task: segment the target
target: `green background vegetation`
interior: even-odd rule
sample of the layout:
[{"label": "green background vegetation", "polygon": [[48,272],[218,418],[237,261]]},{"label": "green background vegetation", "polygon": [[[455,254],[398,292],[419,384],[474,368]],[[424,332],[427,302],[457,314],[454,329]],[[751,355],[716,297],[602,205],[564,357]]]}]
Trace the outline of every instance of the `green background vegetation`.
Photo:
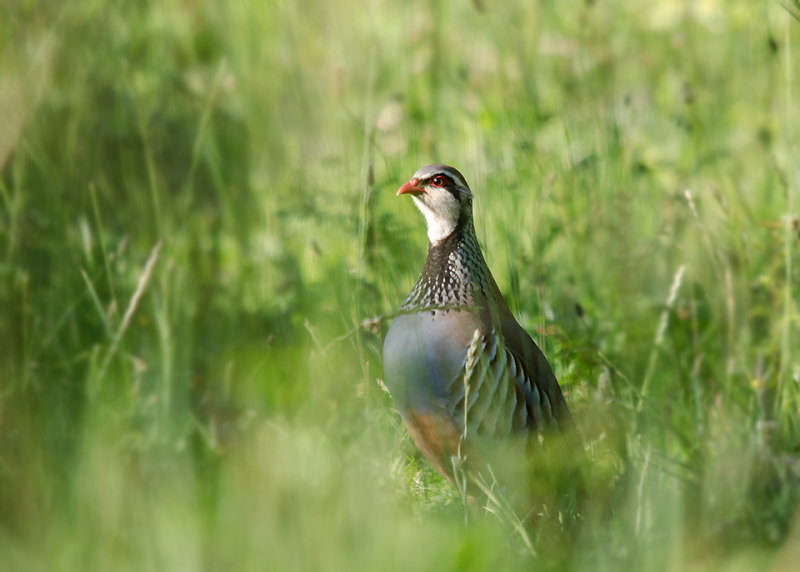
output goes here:
[{"label": "green background vegetation", "polygon": [[[164,0],[157,2],[12,2],[0,8],[0,561],[2,570],[123,569],[510,569],[552,564],[587,569],[788,566],[800,560],[800,399],[800,231],[800,23],[773,1],[357,2]],[[544,347],[584,433],[593,495],[614,508],[605,518],[590,518],[574,542],[535,536],[536,557],[523,550],[502,518],[477,517],[466,527],[459,497],[417,455],[381,386],[381,332],[411,286],[424,260],[426,239],[420,214],[394,192],[420,165],[436,161],[456,165],[476,194],[476,226],[494,274],[521,322]]]}]

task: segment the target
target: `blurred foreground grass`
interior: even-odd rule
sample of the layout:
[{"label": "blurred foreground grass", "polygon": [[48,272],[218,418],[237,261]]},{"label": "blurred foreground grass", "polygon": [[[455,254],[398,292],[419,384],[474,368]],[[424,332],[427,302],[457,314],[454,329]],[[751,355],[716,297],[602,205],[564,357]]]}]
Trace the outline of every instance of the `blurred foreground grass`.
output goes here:
[{"label": "blurred foreground grass", "polygon": [[[512,2],[499,8],[482,2],[332,3],[170,1],[130,3],[85,0],[68,4],[11,1],[0,12],[0,569],[502,569],[552,565],[598,570],[771,565],[789,570],[800,557],[800,475],[799,152],[800,26],[775,2]],[[360,325],[396,309],[422,266],[426,240],[420,215],[393,192],[418,166],[437,160],[461,168],[476,193],[476,223],[495,275],[526,328],[537,333],[584,431],[594,496],[612,503],[611,515],[590,519],[572,546],[535,537],[536,557],[520,549],[507,525],[490,515],[466,525],[458,497],[417,456],[379,383],[381,330]]]}]

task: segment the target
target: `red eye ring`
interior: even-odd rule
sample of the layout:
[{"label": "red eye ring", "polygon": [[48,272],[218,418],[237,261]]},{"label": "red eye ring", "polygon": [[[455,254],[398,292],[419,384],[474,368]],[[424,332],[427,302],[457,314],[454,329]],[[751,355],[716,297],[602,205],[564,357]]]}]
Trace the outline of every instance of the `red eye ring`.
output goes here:
[{"label": "red eye ring", "polygon": [[438,175],[434,177],[430,180],[430,185],[434,187],[443,187],[445,184],[445,179],[442,175]]}]

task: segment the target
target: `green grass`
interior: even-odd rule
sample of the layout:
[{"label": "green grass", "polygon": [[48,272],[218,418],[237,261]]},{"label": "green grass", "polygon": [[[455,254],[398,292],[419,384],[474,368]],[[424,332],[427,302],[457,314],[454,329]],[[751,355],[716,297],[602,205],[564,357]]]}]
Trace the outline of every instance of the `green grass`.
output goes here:
[{"label": "green grass", "polygon": [[[800,67],[800,24],[775,1],[608,2],[254,2],[12,2],[0,7],[0,568],[6,570],[101,569],[366,569],[525,569],[550,566],[592,570],[791,567],[800,550],[800,230]],[[418,211],[393,192],[418,166],[435,161],[453,164],[465,174],[476,195],[476,225],[491,268],[512,307],[549,357],[584,434],[591,497],[610,512],[590,517],[572,543],[533,535],[534,557],[499,518],[471,514],[416,453],[380,384],[382,332],[401,301],[422,265],[427,241]]]}]

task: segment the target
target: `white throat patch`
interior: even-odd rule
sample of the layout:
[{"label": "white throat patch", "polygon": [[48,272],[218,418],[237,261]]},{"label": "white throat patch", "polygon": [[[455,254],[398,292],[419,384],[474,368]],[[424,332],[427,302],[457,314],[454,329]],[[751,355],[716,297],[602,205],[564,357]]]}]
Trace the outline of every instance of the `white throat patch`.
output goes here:
[{"label": "white throat patch", "polygon": [[447,191],[441,191],[412,197],[414,202],[425,218],[427,226],[427,232],[430,243],[434,245],[448,236],[453,232],[460,218],[461,205],[458,200]]}]

